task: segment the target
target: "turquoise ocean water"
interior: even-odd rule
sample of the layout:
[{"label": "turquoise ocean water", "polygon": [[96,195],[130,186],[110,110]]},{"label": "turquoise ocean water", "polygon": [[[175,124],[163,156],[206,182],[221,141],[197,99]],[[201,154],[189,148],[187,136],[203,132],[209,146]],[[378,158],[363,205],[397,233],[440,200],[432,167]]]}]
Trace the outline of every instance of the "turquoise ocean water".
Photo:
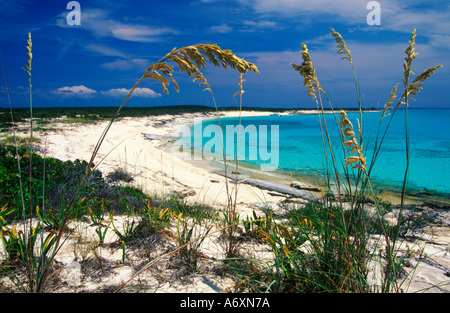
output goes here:
[{"label": "turquoise ocean water", "polygon": [[[408,180],[408,191],[424,191],[434,193],[450,193],[450,110],[432,109],[409,109],[408,114],[409,134],[411,157]],[[267,151],[271,152],[273,157],[278,152],[278,160],[272,159],[272,162],[277,161],[277,170],[283,173],[293,173],[293,176],[324,174],[326,169],[323,145],[318,115],[272,115],[260,117],[242,117],[241,122],[244,129],[249,126],[254,127],[259,130],[259,126],[267,126]],[[398,110],[395,115],[383,144],[380,154],[372,171],[371,178],[374,185],[385,187],[398,191],[402,184],[406,166],[405,133],[405,110]],[[381,112],[363,113],[362,123],[364,131],[363,149],[367,159],[367,165],[371,162],[373,149],[379,125]],[[245,144],[245,159],[241,154],[240,164],[246,164],[257,168],[263,163],[269,162],[267,156],[263,159],[251,157],[249,151],[259,146],[262,133],[258,133],[258,141],[253,137],[246,137]],[[338,164],[343,164],[343,155],[334,115],[327,113],[327,124],[335,150]],[[239,118],[221,118],[221,127],[225,130],[227,125],[238,125]],[[348,116],[356,130],[360,113],[349,113]],[[203,130],[210,125],[217,124],[217,119],[202,122]],[[278,136],[272,138],[271,125],[278,125]],[[390,116],[383,120],[382,129],[387,126]],[[203,144],[207,143],[212,137],[203,136]],[[222,147],[214,147],[220,151]]]}]

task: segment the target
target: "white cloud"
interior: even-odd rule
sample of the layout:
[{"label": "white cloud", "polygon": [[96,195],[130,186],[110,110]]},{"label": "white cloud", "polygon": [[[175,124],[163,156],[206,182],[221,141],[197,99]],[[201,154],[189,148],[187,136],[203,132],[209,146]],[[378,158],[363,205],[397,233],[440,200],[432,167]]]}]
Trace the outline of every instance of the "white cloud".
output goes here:
[{"label": "white cloud", "polygon": [[368,1],[354,0],[343,0],[339,1],[321,0],[304,0],[300,1],[296,0],[251,0],[247,1],[253,9],[258,13],[266,14],[270,13],[277,14],[281,14],[287,16],[295,16],[301,14],[305,15],[312,14],[323,14],[325,13],[335,15],[343,16],[347,18],[361,18],[365,19],[368,12],[366,6]]},{"label": "white cloud", "polygon": [[55,91],[54,92],[55,94],[66,97],[74,97],[72,96],[79,97],[87,97],[92,96],[97,93],[97,91],[86,87],[82,85],[78,86],[74,86],[70,87],[67,86],[59,88]]},{"label": "white cloud", "polygon": [[[366,8],[369,1],[353,0],[278,0],[238,0],[244,5],[246,4],[257,13],[263,16],[289,17],[298,19],[299,24],[306,23],[319,19],[327,18],[332,22],[342,22],[349,25],[357,25],[372,30],[374,28],[368,26],[366,21],[367,15],[373,10]],[[409,33],[416,28],[422,35],[429,36],[436,33],[447,36],[450,25],[449,14],[450,6],[447,1],[422,1],[424,0],[410,1],[392,0],[390,1],[380,1],[381,25],[376,27],[379,30],[391,30]]]},{"label": "white cloud", "polygon": [[[379,42],[369,43],[363,43],[353,40],[348,40],[347,45],[352,54],[353,61],[356,67],[356,73],[365,103],[370,107],[385,104],[394,85],[401,82],[403,71],[404,52],[408,45],[408,41],[401,41],[387,45]],[[356,102],[355,83],[351,65],[348,60],[341,60],[342,55],[337,54],[336,44],[331,36],[314,38],[306,41],[313,64],[316,70],[316,74],[331,100],[333,104],[353,106]],[[255,85],[265,90],[306,93],[303,85],[303,77],[293,69],[290,63],[301,64],[303,60],[300,53],[301,47],[295,51],[288,50],[282,51],[264,51],[241,54],[246,59],[256,64],[263,76],[257,75],[248,80],[247,84]],[[438,51],[432,45],[419,43],[414,47],[419,54],[413,64],[413,71],[418,75],[428,68],[443,63],[437,60]],[[342,103],[343,96],[355,97],[354,102]],[[434,85],[441,84],[438,80],[432,80]],[[439,69],[439,75],[445,75],[444,70]]]},{"label": "white cloud", "polygon": [[210,27],[209,29],[211,32],[222,33],[227,33],[232,31],[233,29],[233,28],[224,23],[223,24],[215,26]]},{"label": "white cloud", "polygon": [[97,44],[89,44],[83,47],[85,50],[99,54],[104,56],[117,57],[119,58],[115,60],[107,62],[101,64],[102,67],[111,70],[124,70],[139,69],[143,71],[148,67],[150,63],[147,59],[139,58],[133,58],[129,55],[118,50],[114,48],[103,45]]},{"label": "white cloud", "polygon": [[125,54],[118,50],[113,48],[98,44],[89,44],[84,46],[85,49],[89,51],[93,52],[106,56],[110,56],[124,58],[128,58]]},{"label": "white cloud", "polygon": [[256,22],[254,21],[250,21],[246,20],[245,22],[244,20],[244,25],[248,26],[253,28],[262,29],[274,28],[276,26],[276,22],[264,20]]},{"label": "white cloud", "polygon": [[[137,97],[150,98],[154,98],[161,97],[162,95],[148,88],[141,88],[136,90],[133,94],[133,95]],[[106,91],[102,91],[102,94],[107,96],[116,97],[126,97],[131,89],[122,88],[118,88],[116,89],[111,89]]]},{"label": "white cloud", "polygon": [[249,20],[245,20],[242,24],[241,31],[246,32],[266,31],[270,30],[274,30],[279,27],[277,23],[273,21],[264,20],[256,21]]},{"label": "white cloud", "polygon": [[169,28],[152,28],[147,26],[137,25],[128,25],[117,23],[117,25],[113,28],[111,30],[112,35],[116,38],[129,41],[144,42],[150,42],[154,41],[159,40],[159,37],[172,32]]},{"label": "white cloud", "polygon": [[435,34],[430,36],[430,43],[432,46],[444,48],[450,50],[450,34]]},{"label": "white cloud", "polygon": [[128,70],[136,68],[140,68],[143,72],[149,65],[149,61],[145,59],[137,58],[133,58],[135,59],[118,59],[114,61],[110,62],[106,62],[102,64],[102,68],[103,67],[110,70]]},{"label": "white cloud", "polygon": [[404,11],[392,12],[395,14],[386,14],[381,24],[391,30],[411,33],[414,29],[417,29],[419,35],[425,35],[429,36],[438,34],[443,35],[448,35],[448,31],[450,28],[449,11],[448,7],[443,7],[442,10],[431,10],[415,12],[416,11]]},{"label": "white cloud", "polygon": [[[152,42],[160,40],[162,36],[175,33],[175,31],[167,27],[151,27],[146,25],[132,24],[128,24],[116,21],[110,17],[110,12],[102,9],[83,9],[82,11],[80,28],[89,30],[101,37],[111,37],[122,40],[140,42]],[[66,20],[67,12],[64,12],[58,16],[57,25],[61,27],[69,27]]]}]

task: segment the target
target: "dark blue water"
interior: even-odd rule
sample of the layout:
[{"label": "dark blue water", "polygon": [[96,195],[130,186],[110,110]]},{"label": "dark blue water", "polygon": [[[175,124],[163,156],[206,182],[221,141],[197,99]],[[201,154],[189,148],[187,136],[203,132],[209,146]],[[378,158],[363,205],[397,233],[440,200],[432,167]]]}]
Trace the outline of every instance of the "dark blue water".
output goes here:
[{"label": "dark blue water", "polygon": [[[448,193],[450,188],[450,110],[429,110],[411,109],[407,111],[409,135],[410,165],[408,173],[408,190]],[[295,115],[277,116],[273,115],[261,117],[242,117],[241,122],[243,127],[251,126],[259,130],[259,126],[267,125],[267,151],[271,151],[273,162],[275,153],[278,153],[277,169],[281,171],[299,175],[303,174],[324,175],[327,167],[318,115]],[[394,116],[381,147],[380,153],[371,172],[371,180],[375,185],[391,187],[398,190],[402,185],[406,167],[405,110],[398,110]],[[390,116],[384,118],[380,129],[380,119],[381,113],[363,113],[361,124],[363,128],[363,150],[367,160],[367,167],[371,162],[378,130],[380,130],[379,144],[384,130],[387,126]],[[340,115],[326,114],[326,120],[336,158],[340,171],[343,172],[343,151],[335,118]],[[263,160],[251,158],[248,153],[251,147],[259,146],[260,142],[248,137],[245,141],[246,153],[244,159],[241,154],[240,162],[254,166],[258,166],[267,161],[267,157]],[[240,122],[238,118],[221,118],[221,124],[223,131],[227,125],[236,125]],[[348,116],[356,131],[360,114],[351,112]],[[271,138],[271,126],[278,126],[278,138]],[[203,129],[209,125],[217,124],[217,120],[203,121]]]}]

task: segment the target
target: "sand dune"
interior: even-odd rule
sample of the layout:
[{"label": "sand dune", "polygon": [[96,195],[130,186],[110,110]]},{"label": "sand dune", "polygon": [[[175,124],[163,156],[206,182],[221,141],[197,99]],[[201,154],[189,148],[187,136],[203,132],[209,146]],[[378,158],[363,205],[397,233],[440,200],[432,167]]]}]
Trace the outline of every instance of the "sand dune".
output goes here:
[{"label": "sand dune", "polygon": [[[114,122],[106,137],[94,162],[105,175],[120,167],[134,177],[134,183],[146,192],[157,193],[176,192],[185,195],[187,200],[202,202],[214,205],[225,205],[227,200],[226,183],[226,178],[214,171],[215,167],[205,160],[184,160],[172,154],[170,139],[176,129],[193,123],[195,118],[201,118],[205,119],[217,118],[216,114],[194,113],[196,114],[170,115],[142,118],[123,118]],[[93,150],[108,122],[101,123],[77,125],[55,124],[55,128],[62,127],[61,131],[49,133],[46,139],[45,155],[63,160],[72,160],[77,159],[89,161]],[[289,186],[290,181],[273,183],[260,181],[266,188],[259,188],[253,183],[238,185],[238,195],[240,202],[245,203],[261,201],[277,202],[287,196],[298,196],[302,195],[309,198],[306,192],[296,191]],[[256,112],[246,111],[241,113],[242,116],[269,115],[273,112]],[[221,113],[221,117],[237,117],[240,112]],[[280,193],[274,196],[274,192],[280,191],[280,187],[286,190],[291,189],[294,193]],[[235,188],[236,184],[228,184],[228,188]]]},{"label": "sand dune", "polygon": [[[162,194],[174,192],[182,196],[188,201],[205,203],[220,208],[226,206],[228,193],[234,195],[237,187],[237,209],[242,219],[263,207],[278,208],[278,204],[287,200],[301,202],[319,197],[319,193],[293,187],[303,186],[303,182],[297,182],[291,186],[292,180],[273,174],[266,176],[262,173],[240,168],[235,174],[230,167],[227,176],[221,167],[204,160],[184,160],[171,153],[172,136],[177,129],[193,123],[195,117],[207,119],[217,118],[216,114],[197,113],[195,114],[169,115],[141,118],[122,118],[113,123],[94,162],[105,175],[119,168],[123,169],[133,176],[133,184],[148,193],[157,193]],[[428,261],[421,264],[413,277],[404,288],[407,292],[422,291],[432,286],[436,286],[431,291],[450,292],[449,230],[450,219],[447,211],[443,212],[440,225],[428,227],[422,234],[411,234],[410,248],[422,251],[428,255]],[[41,152],[47,156],[65,160],[90,160],[93,150],[108,122],[88,123],[80,125],[55,122],[51,125],[59,131],[48,132],[41,144]],[[196,283],[178,286],[155,284],[157,290],[163,292],[216,292],[230,286],[233,282],[221,280],[217,277],[200,276],[195,278]],[[221,112],[220,117],[271,115],[273,112],[247,112]],[[73,258],[73,250],[69,244],[67,249],[62,249],[58,258],[60,262],[69,264]],[[123,266],[117,269],[118,273],[116,278],[123,281],[129,278],[132,272],[131,267]],[[205,242],[213,248],[207,252],[214,256],[215,248],[212,237]],[[372,282],[377,283],[375,267],[371,276]],[[150,273],[149,281],[156,280]],[[261,248],[261,253],[271,253]],[[254,253],[259,253],[257,248],[253,247]],[[97,287],[84,285],[88,289]],[[120,259],[119,255],[110,258]],[[303,114],[316,112],[312,111]]]}]

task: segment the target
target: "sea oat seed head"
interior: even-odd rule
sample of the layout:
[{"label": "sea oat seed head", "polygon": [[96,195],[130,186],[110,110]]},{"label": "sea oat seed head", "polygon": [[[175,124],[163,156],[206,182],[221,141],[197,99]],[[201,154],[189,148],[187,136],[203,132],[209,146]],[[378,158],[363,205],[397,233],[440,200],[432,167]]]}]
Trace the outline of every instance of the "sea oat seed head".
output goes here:
[{"label": "sea oat seed head", "polygon": [[[351,169],[357,169],[357,168],[361,169],[366,174],[366,159],[363,154],[361,146],[359,144],[354,132],[352,124],[348,118],[346,113],[344,110],[340,110],[341,117],[340,122],[343,132],[344,137],[350,137],[343,144],[347,149],[347,153],[351,154],[350,156],[346,157],[345,162],[343,165],[346,166],[354,164]],[[359,120],[358,122],[358,126],[360,131]],[[357,154],[356,156],[353,154]]]},{"label": "sea oat seed head", "polygon": [[391,92],[390,96],[384,107],[384,109],[381,116],[381,120],[385,117],[389,115],[388,110],[391,109],[391,106],[393,102],[397,96],[396,94],[398,86],[398,83],[393,89]]},{"label": "sea oat seed head", "polygon": [[341,59],[345,59],[349,60],[353,65],[351,54],[350,51],[347,47],[345,42],[342,36],[331,27],[331,33],[334,38],[338,48],[338,54],[342,54],[346,55]]},{"label": "sea oat seed head", "polygon": [[315,73],[315,69],[312,63],[308,50],[307,45],[303,43],[301,48],[303,49],[300,53],[302,54],[303,62],[300,66],[293,63],[291,63],[294,69],[300,73],[304,79],[303,86],[307,88],[308,92],[308,97],[312,96],[315,101],[317,101],[316,88],[318,92],[323,91],[321,86]]},{"label": "sea oat seed head", "polygon": [[27,71],[29,76],[31,76],[32,57],[32,44],[31,33],[28,34],[27,46],[27,50],[28,62],[26,65]]},{"label": "sea oat seed head", "polygon": [[415,59],[418,54],[415,50],[414,45],[415,47],[416,30],[414,30],[408,46],[405,51],[406,55],[404,63],[404,76],[402,80],[405,87],[405,91],[402,95],[397,105],[397,109],[400,104],[405,103],[406,106],[408,102],[407,100],[410,99],[415,100],[409,95],[416,95],[422,88],[422,83],[428,79],[435,71],[443,65],[434,66],[426,70],[421,74],[416,77],[410,85],[409,83],[411,74],[414,74],[411,69],[413,60]]},{"label": "sea oat seed head", "polygon": [[[189,46],[179,49],[174,48],[171,52],[165,55],[162,60],[169,60],[174,62],[178,67],[181,73],[186,73],[196,81],[201,81],[200,85],[205,85],[209,88],[203,89],[211,92],[209,84],[199,69],[205,68],[207,61],[204,54],[212,64],[218,67],[222,66],[225,70],[229,66],[238,71],[242,74],[251,71],[259,73],[257,67],[252,63],[246,61],[233,54],[231,50],[223,50],[216,45],[208,44],[199,44],[194,46]],[[176,91],[179,91],[178,85],[172,75],[173,67],[162,61],[150,66],[146,71],[143,78],[146,79],[148,78],[160,81],[165,92],[168,93],[166,85],[170,82],[163,76],[168,76],[174,84]]]}]

